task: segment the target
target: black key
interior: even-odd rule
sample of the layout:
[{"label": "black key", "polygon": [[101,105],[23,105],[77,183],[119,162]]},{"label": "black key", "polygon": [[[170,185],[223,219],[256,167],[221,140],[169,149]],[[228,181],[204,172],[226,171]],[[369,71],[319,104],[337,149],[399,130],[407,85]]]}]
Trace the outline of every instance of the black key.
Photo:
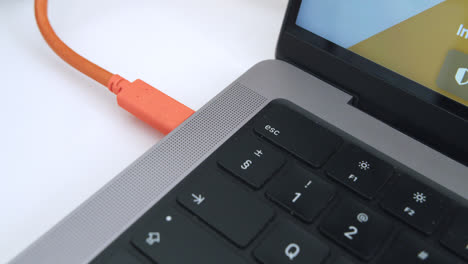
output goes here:
[{"label": "black key", "polygon": [[437,226],[444,212],[444,208],[447,204],[447,199],[436,191],[428,186],[410,177],[403,175],[393,187],[387,192],[385,197],[381,204],[384,209],[396,216],[415,228],[427,234],[431,234]]},{"label": "black key", "polygon": [[342,142],[341,138],[316,123],[310,119],[284,105],[275,104],[271,104],[267,110],[259,117],[254,126],[255,131],[314,167],[321,167],[331,155],[338,149]]},{"label": "black key", "polygon": [[281,153],[277,151],[267,143],[260,141],[253,135],[244,135],[239,138],[235,138],[229,141],[227,145],[222,147],[220,151],[218,163],[224,168],[249,184],[253,187],[258,188],[262,186],[283,164],[285,160]]},{"label": "black key", "polygon": [[297,216],[304,221],[311,222],[334,196],[334,188],[329,184],[320,179],[304,169],[296,166],[274,181],[267,191],[267,196],[271,199],[287,209],[292,214]]},{"label": "black key", "polygon": [[293,224],[285,222],[282,222],[275,226],[275,227],[272,231],[254,252],[255,257],[263,264],[300,264],[323,263],[324,259],[329,255],[329,248],[319,240]]},{"label": "black key", "polygon": [[344,247],[348,249],[357,256],[365,260],[371,259],[381,247],[392,231],[392,226],[390,222],[382,216],[359,204],[347,201],[343,201],[323,220],[320,226],[320,230],[326,235]]},{"label": "black key", "polygon": [[193,263],[216,264],[223,263],[236,264],[246,262],[224,246],[210,234],[199,226],[171,208],[169,209],[161,210],[159,214],[145,224],[139,227],[131,242],[147,256],[157,263],[168,264]]},{"label": "black key", "polygon": [[416,239],[405,234],[401,234],[392,244],[390,248],[379,261],[378,263],[386,264],[407,263],[415,264],[419,263],[424,264],[451,264],[457,262],[450,261],[447,257],[443,255],[438,251],[431,247]]},{"label": "black key", "polygon": [[458,211],[457,215],[454,219],[449,228],[443,237],[441,241],[445,246],[454,252],[467,260],[468,260],[468,207]]},{"label": "black key", "polygon": [[138,260],[133,256],[126,252],[122,250],[121,250],[117,252],[112,256],[105,262],[103,263],[110,264],[143,264],[142,262]]},{"label": "black key", "polygon": [[183,206],[202,219],[213,228],[224,235],[238,246],[243,247],[247,246],[274,216],[273,210],[263,202],[259,201],[251,194],[236,184],[221,178],[221,174],[214,176],[206,177],[202,180],[199,178],[190,184],[185,184],[180,191],[177,199]]},{"label": "black key", "polygon": [[352,264],[354,263],[349,260],[343,257],[339,257],[339,258],[335,260],[336,261],[332,263],[334,264]]},{"label": "black key", "polygon": [[388,180],[391,176],[393,172],[392,166],[357,147],[352,145],[348,145],[341,149],[331,160],[326,166],[327,174],[334,179],[345,185],[359,194],[368,199],[373,198]]}]

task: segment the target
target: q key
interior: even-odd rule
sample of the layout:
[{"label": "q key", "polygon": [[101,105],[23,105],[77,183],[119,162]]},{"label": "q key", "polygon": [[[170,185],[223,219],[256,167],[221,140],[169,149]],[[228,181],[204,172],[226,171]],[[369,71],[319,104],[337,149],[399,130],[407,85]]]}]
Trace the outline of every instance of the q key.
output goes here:
[{"label": "q key", "polygon": [[329,254],[329,248],[316,238],[292,223],[286,222],[281,222],[276,225],[266,238],[254,252],[254,256],[262,263],[289,264],[299,264],[322,263],[326,259]]}]

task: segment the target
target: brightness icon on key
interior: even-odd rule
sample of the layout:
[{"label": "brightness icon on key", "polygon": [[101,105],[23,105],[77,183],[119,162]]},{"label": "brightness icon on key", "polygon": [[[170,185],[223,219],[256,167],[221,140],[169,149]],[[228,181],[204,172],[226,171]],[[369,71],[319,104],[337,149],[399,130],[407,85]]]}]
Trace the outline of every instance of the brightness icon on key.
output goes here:
[{"label": "brightness icon on key", "polygon": [[424,193],[417,192],[413,194],[413,199],[418,203],[422,203],[426,202],[427,197],[424,194]]},{"label": "brightness icon on key", "polygon": [[366,161],[361,161],[358,163],[358,167],[362,170],[366,171],[370,169],[371,167],[370,163]]}]

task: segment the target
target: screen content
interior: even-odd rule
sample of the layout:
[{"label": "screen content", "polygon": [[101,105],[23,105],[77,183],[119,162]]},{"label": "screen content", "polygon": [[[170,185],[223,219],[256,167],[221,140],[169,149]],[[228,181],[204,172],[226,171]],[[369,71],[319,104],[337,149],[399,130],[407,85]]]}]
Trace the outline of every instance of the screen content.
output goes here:
[{"label": "screen content", "polygon": [[468,0],[348,0],[302,0],[296,24],[301,27],[334,43],[358,54],[456,101],[468,106]]}]

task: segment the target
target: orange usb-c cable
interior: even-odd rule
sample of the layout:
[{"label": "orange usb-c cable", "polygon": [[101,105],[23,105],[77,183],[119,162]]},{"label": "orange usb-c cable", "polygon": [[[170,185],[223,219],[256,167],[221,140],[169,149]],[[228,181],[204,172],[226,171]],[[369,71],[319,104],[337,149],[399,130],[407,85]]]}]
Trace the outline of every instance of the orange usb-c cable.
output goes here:
[{"label": "orange usb-c cable", "polygon": [[35,15],[38,26],[42,35],[52,50],[66,62],[73,67],[106,87],[116,95],[118,104],[138,118],[145,122],[164,134],[168,134],[170,132],[190,116],[195,112],[186,106],[144,82],[140,80],[130,82],[116,74],[113,74],[86,59],[75,52],[64,43],[56,34],[50,24],[47,11],[48,4],[48,0],[35,0]]}]

